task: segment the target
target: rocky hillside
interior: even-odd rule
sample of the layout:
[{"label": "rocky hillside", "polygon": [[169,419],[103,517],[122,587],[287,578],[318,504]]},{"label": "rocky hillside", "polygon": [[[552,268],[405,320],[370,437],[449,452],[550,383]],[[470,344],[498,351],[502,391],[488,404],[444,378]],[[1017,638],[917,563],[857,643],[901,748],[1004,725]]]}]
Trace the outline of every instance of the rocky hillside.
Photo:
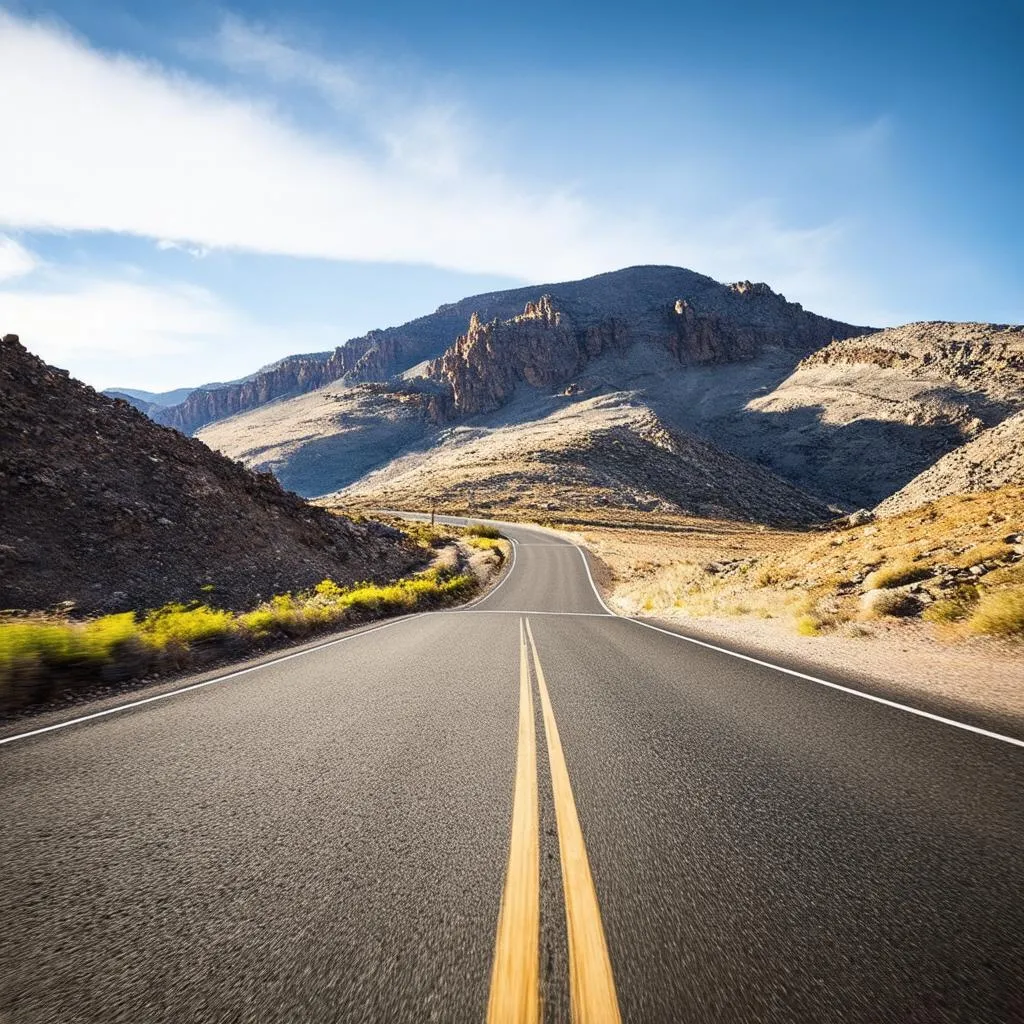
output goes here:
[{"label": "rocky hillside", "polygon": [[245,607],[278,592],[307,587],[328,576],[342,582],[399,576],[416,560],[395,531],[381,526],[356,524],[334,516],[285,491],[271,475],[255,475],[197,441],[157,425],[128,404],[105,397],[28,353],[13,334],[0,341],[0,608],[45,608],[68,600],[83,612],[124,610],[199,599],[229,607]]},{"label": "rocky hillside", "polygon": [[909,511],[941,498],[986,491],[1011,485],[1024,486],[1024,412],[1019,412],[947,454],[901,489],[881,503],[875,511],[880,515],[893,515]]},{"label": "rocky hillside", "polygon": [[890,496],[941,458],[1024,407],[1024,327],[986,324],[930,322],[911,324],[829,344],[800,362],[791,374],[764,394],[755,396],[741,409],[718,410],[698,428],[730,449],[761,463],[828,500],[848,506],[872,506]]},{"label": "rocky hillside", "polygon": [[328,503],[422,507],[431,500],[451,510],[473,510],[493,515],[533,516],[553,512],[583,512],[597,508],[697,515],[772,523],[804,523],[828,517],[830,511],[820,502],[763,469],[727,454],[707,443],[669,429],[649,409],[621,395],[607,395],[572,404],[548,416],[501,427],[456,427],[443,432],[429,449],[413,451],[369,475]]},{"label": "rocky hillside", "polygon": [[[204,425],[282,398],[303,394],[337,381],[383,381],[426,360],[438,358],[468,329],[475,314],[477,327],[512,318],[546,295],[571,324],[594,341],[609,331],[623,344],[642,338],[679,335],[704,336],[706,341],[724,324],[742,324],[748,347],[773,338],[804,354],[834,338],[844,338],[867,331],[805,312],[797,303],[790,303],[763,284],[722,285],[710,278],[678,267],[632,267],[579,281],[534,286],[468,297],[409,323],[352,339],[332,352],[290,357],[234,385],[192,393],[182,404],[151,412],[158,421],[189,434]],[[729,358],[741,358],[738,347]]]}]

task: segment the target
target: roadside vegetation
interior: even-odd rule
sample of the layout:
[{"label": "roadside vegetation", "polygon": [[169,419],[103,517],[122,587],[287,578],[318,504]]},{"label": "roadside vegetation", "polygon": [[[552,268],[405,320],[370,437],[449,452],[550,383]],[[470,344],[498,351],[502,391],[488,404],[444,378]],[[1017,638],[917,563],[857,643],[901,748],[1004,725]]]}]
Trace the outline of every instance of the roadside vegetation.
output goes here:
[{"label": "roadside vegetation", "polygon": [[195,603],[190,605],[172,604],[143,613],[127,612],[83,620],[40,614],[0,619],[0,712],[9,712],[79,690],[199,668],[216,661],[235,658],[379,618],[444,607],[466,601],[503,562],[507,541],[473,534],[458,545],[456,532],[423,530],[418,523],[411,531],[414,542],[431,551],[432,566],[414,575],[386,584],[366,582],[344,587],[327,578],[307,592],[280,594],[250,610],[237,612]]},{"label": "roadside vegetation", "polygon": [[1024,487],[1005,487],[994,491],[945,498],[901,515],[835,524],[829,529],[795,532],[692,520],[673,524],[672,531],[643,534],[636,530],[583,529],[583,536],[612,569],[616,594],[625,609],[649,615],[676,610],[690,616],[748,616],[785,621],[799,634],[809,636],[838,632],[849,636],[862,635],[877,625],[901,621],[925,623],[938,638],[952,642],[978,636],[1024,639]]}]

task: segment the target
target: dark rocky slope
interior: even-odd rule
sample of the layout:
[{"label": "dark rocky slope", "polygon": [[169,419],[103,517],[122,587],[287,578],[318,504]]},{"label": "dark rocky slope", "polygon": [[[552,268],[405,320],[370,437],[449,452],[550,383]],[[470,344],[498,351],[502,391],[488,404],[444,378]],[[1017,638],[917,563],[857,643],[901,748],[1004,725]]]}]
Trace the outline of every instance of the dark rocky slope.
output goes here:
[{"label": "dark rocky slope", "polygon": [[360,525],[331,515],[286,491],[268,474],[254,474],[196,441],[157,425],[124,402],[105,397],[31,355],[12,334],[0,341],[0,608],[44,608],[69,600],[82,612],[122,610],[200,598],[227,607],[244,607],[278,592],[307,587],[329,576],[341,582],[391,578],[406,571],[417,559],[393,530],[377,525]]}]

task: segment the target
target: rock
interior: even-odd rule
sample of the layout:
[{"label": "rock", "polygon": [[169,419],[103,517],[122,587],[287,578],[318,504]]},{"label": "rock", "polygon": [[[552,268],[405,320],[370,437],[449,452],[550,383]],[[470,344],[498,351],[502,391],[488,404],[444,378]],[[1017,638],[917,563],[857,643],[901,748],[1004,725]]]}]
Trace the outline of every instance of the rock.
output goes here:
[{"label": "rock", "polygon": [[873,521],[876,515],[870,510],[862,508],[850,514],[847,518],[847,524],[852,527],[862,526]]}]

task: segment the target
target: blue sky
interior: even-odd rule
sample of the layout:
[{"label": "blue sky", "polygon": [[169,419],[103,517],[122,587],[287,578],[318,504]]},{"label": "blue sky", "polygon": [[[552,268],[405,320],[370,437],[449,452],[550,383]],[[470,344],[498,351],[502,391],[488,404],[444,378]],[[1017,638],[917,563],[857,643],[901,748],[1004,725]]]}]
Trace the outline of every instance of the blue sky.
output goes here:
[{"label": "blue sky", "polygon": [[1020,169],[1024,164],[1024,4],[707,4],[635,2],[607,8],[547,4],[343,3],[135,4],[92,1],[0,7],[0,139],[0,330],[18,332],[30,348],[96,386],[131,386],[159,390],[238,376],[286,353],[327,349],[369,329],[396,324],[470,293],[528,282],[568,279],[636,263],[676,263],[725,280],[762,279],[812,310],[855,322],[885,325],[923,318],[1024,322],[1024,203]]}]

